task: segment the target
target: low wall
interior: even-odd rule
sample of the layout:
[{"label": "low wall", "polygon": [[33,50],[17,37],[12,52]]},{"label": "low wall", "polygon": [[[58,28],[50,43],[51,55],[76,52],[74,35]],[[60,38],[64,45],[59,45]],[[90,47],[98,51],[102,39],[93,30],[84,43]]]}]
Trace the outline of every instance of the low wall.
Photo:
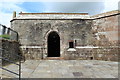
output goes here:
[{"label": "low wall", "polygon": [[75,48],[76,51],[68,51],[68,49],[66,50],[65,55],[64,54],[65,59],[70,60],[78,59],[79,60],[97,60],[112,61],[118,61],[118,51],[119,53],[118,49],[119,51],[118,47],[101,47],[97,48]]},{"label": "low wall", "polygon": [[42,46],[21,46],[22,53],[26,60],[31,60],[29,59],[35,60],[39,60],[44,59],[46,53],[46,49],[41,47]]},{"label": "low wall", "polygon": [[[106,47],[104,46],[105,47],[101,46],[103,47],[98,46],[100,47],[95,47],[81,46],[82,47],[77,47],[73,49],[72,47],[72,49],[70,48],[64,50],[64,54],[61,54],[61,58],[62,57],[66,60],[97,60],[112,61],[118,61],[118,50],[119,50],[117,46],[116,47],[114,46],[109,47],[111,46]],[[35,60],[39,60],[47,58],[45,55],[47,54],[47,49],[45,48],[33,46],[24,46],[26,47],[21,47],[22,53],[26,60],[32,60],[30,59]]]},{"label": "low wall", "polygon": [[[1,39],[0,42],[0,46],[1,56],[4,58],[8,59],[10,61],[14,61],[14,62],[19,60],[18,56],[16,55],[20,54],[19,43],[20,42],[15,41],[5,40]],[[2,61],[2,65],[6,65],[11,63],[10,62],[3,60]]]},{"label": "low wall", "polygon": [[94,50],[95,55],[94,53],[94,58],[95,60],[99,60],[112,61],[118,61],[118,57],[119,51],[118,52],[119,48],[114,46],[115,47],[106,47],[95,49]]},{"label": "low wall", "polygon": [[65,59],[70,60],[78,59],[85,60],[93,58],[93,56],[92,49],[88,48],[74,48],[74,50],[71,49],[73,48],[69,49],[71,48],[67,49],[66,50],[64,56]]}]

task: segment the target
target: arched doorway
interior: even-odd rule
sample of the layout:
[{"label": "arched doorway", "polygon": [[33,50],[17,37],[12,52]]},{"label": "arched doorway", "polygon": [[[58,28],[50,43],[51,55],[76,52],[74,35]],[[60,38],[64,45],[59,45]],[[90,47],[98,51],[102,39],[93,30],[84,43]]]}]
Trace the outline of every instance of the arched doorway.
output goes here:
[{"label": "arched doorway", "polygon": [[54,31],[52,32],[48,35],[47,45],[48,47],[48,51],[47,49],[48,53],[48,57],[60,57],[60,38],[58,34]]}]

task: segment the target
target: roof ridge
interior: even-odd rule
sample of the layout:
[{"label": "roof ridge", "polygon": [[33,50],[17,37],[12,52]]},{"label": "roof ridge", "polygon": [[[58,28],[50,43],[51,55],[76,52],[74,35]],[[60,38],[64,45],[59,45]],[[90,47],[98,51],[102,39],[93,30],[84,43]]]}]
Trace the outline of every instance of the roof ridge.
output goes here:
[{"label": "roof ridge", "polygon": [[91,18],[95,18],[107,16],[116,14],[120,13],[119,10],[112,10],[114,11],[110,11],[98,14],[91,16]]},{"label": "roof ridge", "polygon": [[21,15],[32,14],[32,15],[35,14],[66,14],[70,15],[74,14],[81,15],[88,15],[88,13],[21,13],[23,12],[19,13],[19,15]]}]

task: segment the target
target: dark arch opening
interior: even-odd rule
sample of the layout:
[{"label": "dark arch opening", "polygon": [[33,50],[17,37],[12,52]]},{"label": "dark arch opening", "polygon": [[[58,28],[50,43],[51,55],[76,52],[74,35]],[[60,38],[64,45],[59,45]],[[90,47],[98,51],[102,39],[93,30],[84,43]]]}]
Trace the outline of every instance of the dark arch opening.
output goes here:
[{"label": "dark arch opening", "polygon": [[60,57],[60,38],[58,34],[54,31],[52,32],[48,35],[48,43],[47,41],[48,49],[48,57]]}]

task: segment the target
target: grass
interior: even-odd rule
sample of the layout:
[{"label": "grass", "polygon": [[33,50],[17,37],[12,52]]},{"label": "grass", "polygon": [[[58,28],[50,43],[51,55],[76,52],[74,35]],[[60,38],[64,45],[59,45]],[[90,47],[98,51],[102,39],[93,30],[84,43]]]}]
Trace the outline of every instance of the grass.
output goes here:
[{"label": "grass", "polygon": [[10,35],[4,34],[5,35],[0,35],[0,37],[4,38],[5,39],[10,39]]}]

